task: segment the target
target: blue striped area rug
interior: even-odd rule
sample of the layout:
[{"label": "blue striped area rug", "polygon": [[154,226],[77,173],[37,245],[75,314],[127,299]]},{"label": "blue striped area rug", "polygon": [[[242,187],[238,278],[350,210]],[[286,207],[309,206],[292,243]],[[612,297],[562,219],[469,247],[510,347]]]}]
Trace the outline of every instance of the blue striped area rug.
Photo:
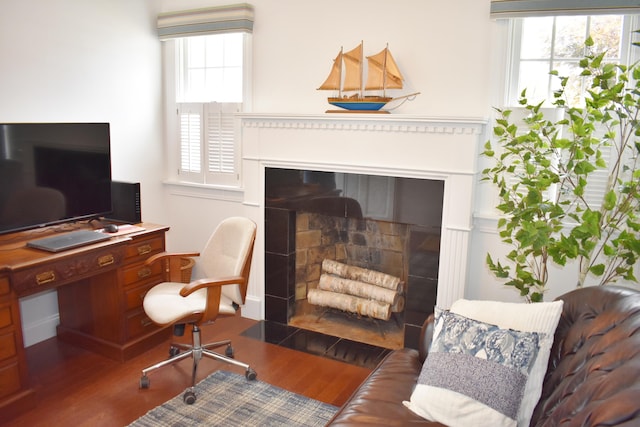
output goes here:
[{"label": "blue striped area rug", "polygon": [[242,375],[224,371],[216,371],[196,385],[196,402],[191,405],[184,404],[182,394],[155,408],[131,424],[130,427],[183,426],[324,426],[337,411],[336,407],[271,385],[257,380],[249,381]]}]

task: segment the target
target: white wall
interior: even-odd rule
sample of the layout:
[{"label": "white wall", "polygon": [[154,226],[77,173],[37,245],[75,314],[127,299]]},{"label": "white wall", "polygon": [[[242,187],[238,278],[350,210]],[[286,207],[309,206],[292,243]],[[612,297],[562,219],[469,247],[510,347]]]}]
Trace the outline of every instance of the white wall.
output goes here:
[{"label": "white wall", "polygon": [[[406,93],[422,92],[414,101],[405,103],[396,113],[435,116],[486,116],[488,109],[489,45],[490,39],[489,0],[452,0],[439,2],[419,0],[276,0],[250,0],[255,9],[254,45],[254,112],[321,113],[327,109],[326,97],[333,94],[315,90],[328,75],[333,61],[341,46],[348,51],[363,40],[367,56],[376,53],[388,44],[406,79]],[[227,0],[160,0],[162,12],[234,3]]]},{"label": "white wall", "polygon": [[[114,179],[141,182],[144,220],[167,224],[161,182],[163,175],[162,164],[160,47],[155,34],[155,0],[21,0],[0,2],[0,122],[95,121],[111,123],[112,167]],[[26,345],[54,335],[57,321],[57,300],[55,291],[21,300]]]},{"label": "white wall", "polygon": [[[323,113],[329,106],[325,98],[333,94],[316,90],[328,74],[333,60],[342,45],[346,51],[364,40],[365,54],[374,54],[388,44],[406,80],[402,94],[422,92],[415,100],[402,104],[393,114],[400,114],[442,117],[486,117],[489,111],[490,49],[492,23],[489,18],[489,0],[456,0],[445,2],[435,2],[420,0],[326,0],[322,1],[296,0],[252,0],[255,10],[253,41],[253,112],[312,114]],[[191,250],[203,246],[209,229],[226,216],[244,211],[242,205],[228,201],[242,199],[242,194],[209,192],[200,189],[167,186],[167,209],[173,233],[169,243],[174,250]],[[229,4],[223,0],[161,0],[160,11],[165,12]],[[219,195],[224,203],[216,203]]]}]

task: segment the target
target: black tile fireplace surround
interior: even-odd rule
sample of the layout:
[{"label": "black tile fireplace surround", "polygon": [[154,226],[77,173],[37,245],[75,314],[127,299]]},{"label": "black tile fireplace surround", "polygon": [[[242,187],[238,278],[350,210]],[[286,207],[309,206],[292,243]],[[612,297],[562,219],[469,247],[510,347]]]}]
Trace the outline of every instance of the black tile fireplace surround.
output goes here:
[{"label": "black tile fireplace surround", "polygon": [[366,175],[289,169],[267,168],[265,172],[265,320],[286,324],[295,312],[296,298],[296,212],[318,213],[329,216],[364,220],[369,218],[367,204],[372,196],[387,201],[388,209],[385,218],[373,218],[379,220],[409,225],[410,232],[406,260],[405,273],[402,279],[406,281],[405,309],[401,316],[404,325],[404,347],[418,348],[420,327],[435,305],[438,279],[439,248],[444,190],[444,181],[394,177],[387,177],[389,194],[380,195],[380,188],[371,187],[364,191],[362,186],[354,192],[352,182],[369,182]]}]

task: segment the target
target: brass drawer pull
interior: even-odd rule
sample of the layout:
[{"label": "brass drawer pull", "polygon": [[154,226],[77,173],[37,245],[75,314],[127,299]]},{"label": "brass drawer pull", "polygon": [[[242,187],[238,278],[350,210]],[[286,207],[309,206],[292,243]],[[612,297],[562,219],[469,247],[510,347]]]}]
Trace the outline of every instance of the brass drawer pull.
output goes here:
[{"label": "brass drawer pull", "polygon": [[40,273],[36,275],[36,281],[37,285],[41,285],[45,284],[50,283],[56,280],[56,276],[54,271],[45,271],[47,272]]},{"label": "brass drawer pull", "polygon": [[109,255],[105,255],[98,258],[98,264],[100,267],[104,267],[113,264],[115,261],[114,256],[111,254],[107,254]]},{"label": "brass drawer pull", "polygon": [[152,274],[152,272],[150,268],[143,268],[139,270],[138,270],[137,274],[139,279],[142,279],[148,277]]},{"label": "brass drawer pull", "polygon": [[152,249],[151,245],[147,244],[137,247],[137,251],[139,255],[144,255],[149,253],[153,250]]}]

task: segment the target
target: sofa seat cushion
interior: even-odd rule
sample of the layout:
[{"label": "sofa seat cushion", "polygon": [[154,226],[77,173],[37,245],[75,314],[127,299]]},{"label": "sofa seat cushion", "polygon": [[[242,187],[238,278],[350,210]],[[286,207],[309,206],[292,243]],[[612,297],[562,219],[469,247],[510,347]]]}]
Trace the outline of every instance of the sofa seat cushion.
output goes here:
[{"label": "sofa seat cushion", "polygon": [[420,425],[429,426],[442,426],[442,424],[428,421],[415,414],[401,403],[410,398],[422,367],[419,358],[418,351],[411,349],[402,349],[391,352],[370,375],[339,411],[329,423],[334,426],[354,426],[369,425],[392,426]]}]

